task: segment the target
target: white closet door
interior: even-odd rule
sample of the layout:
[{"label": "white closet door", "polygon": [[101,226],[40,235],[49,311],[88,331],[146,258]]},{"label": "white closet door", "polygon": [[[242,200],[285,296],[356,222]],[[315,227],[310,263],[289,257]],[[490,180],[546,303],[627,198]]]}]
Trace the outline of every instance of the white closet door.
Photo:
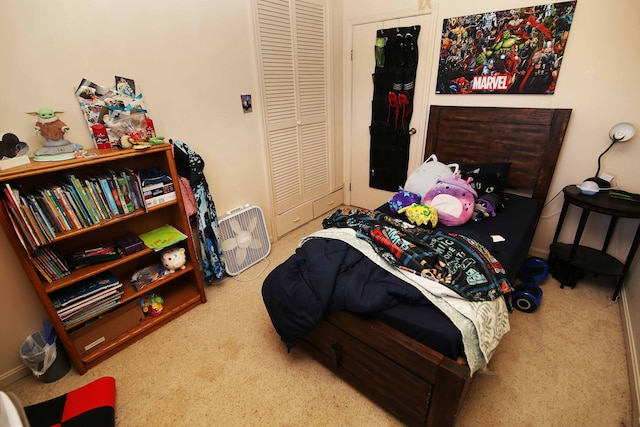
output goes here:
[{"label": "white closet door", "polygon": [[277,215],[303,203],[326,194],[330,191],[329,136],[327,106],[328,93],[327,80],[326,6],[325,1],[256,0],[256,4],[260,62],[264,96],[267,134],[275,209]]}]

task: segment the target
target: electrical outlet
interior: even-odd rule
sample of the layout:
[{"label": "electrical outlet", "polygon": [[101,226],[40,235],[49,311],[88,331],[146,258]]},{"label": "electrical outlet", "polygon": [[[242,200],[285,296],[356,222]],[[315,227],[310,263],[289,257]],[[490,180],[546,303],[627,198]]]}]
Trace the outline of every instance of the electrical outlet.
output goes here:
[{"label": "electrical outlet", "polygon": [[605,181],[610,182],[613,180],[614,176],[611,175],[606,173],[601,173],[599,177]]}]

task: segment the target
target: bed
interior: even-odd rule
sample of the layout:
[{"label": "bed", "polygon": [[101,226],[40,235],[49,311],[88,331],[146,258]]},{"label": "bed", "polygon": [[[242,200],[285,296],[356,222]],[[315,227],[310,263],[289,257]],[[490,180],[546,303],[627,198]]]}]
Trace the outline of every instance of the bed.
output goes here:
[{"label": "bed", "polygon": [[[478,354],[484,358],[478,362],[469,347],[469,332],[459,325],[458,315],[452,316],[440,302],[441,298],[425,298],[425,293],[404,282],[395,268],[386,268],[367,254],[366,241],[361,247],[332,236],[333,229],[328,229],[305,241],[291,257],[272,271],[263,284],[263,297],[272,322],[288,348],[299,346],[365,395],[408,425],[446,426],[454,424],[475,372],[489,359],[497,343],[487,350],[481,347]],[[430,110],[425,155],[425,159],[434,153],[442,163],[457,163],[461,165],[510,163],[507,181],[512,190],[505,197],[505,207],[497,217],[442,229],[471,237],[487,247],[504,268],[506,278],[513,284],[519,267],[525,259],[549,188],[571,112],[567,109],[547,109],[432,106]],[[504,316],[504,297],[490,301],[499,315]],[[355,294],[356,302],[347,301],[343,289]],[[314,290],[307,289],[306,281],[314,281]],[[500,236],[504,241],[498,242],[488,236]],[[377,211],[384,212],[389,206],[380,206]]]}]

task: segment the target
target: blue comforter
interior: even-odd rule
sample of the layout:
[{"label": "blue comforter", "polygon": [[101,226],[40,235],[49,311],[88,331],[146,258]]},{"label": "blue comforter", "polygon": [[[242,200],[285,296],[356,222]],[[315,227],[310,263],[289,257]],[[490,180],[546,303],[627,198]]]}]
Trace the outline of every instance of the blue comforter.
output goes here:
[{"label": "blue comforter", "polygon": [[264,302],[276,330],[289,350],[309,332],[313,329],[329,310],[343,310],[355,313],[367,313],[393,307],[401,301],[416,305],[426,305],[430,304],[418,289],[377,266],[363,254],[343,241],[331,239],[313,238],[297,249],[295,254],[273,270],[264,281],[262,291]]}]

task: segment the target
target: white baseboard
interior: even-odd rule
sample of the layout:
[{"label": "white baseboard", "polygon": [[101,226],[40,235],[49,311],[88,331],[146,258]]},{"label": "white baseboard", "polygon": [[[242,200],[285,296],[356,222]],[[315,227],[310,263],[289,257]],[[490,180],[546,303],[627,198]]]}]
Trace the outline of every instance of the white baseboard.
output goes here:
[{"label": "white baseboard", "polygon": [[0,375],[0,389],[2,389],[26,376],[32,374],[31,370],[25,365],[20,366],[15,368],[11,370]]}]

